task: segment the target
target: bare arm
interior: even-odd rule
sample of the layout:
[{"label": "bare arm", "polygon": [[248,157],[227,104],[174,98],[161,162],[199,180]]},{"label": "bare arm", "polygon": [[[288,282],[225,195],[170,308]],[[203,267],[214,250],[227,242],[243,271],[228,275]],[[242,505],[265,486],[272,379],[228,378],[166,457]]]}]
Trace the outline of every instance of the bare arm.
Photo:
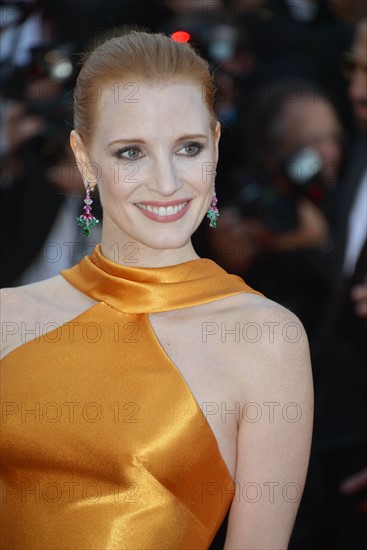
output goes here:
[{"label": "bare arm", "polygon": [[[307,336],[299,319],[280,305],[265,318],[276,323],[273,342],[264,336],[249,361],[242,359],[243,375],[241,382],[242,390],[245,395],[237,439],[236,493],[231,508],[225,546],[225,550],[282,550],[287,548],[303,489],[308,465],[311,440],[313,413],[313,389]],[[248,347],[242,357],[252,352]]]}]

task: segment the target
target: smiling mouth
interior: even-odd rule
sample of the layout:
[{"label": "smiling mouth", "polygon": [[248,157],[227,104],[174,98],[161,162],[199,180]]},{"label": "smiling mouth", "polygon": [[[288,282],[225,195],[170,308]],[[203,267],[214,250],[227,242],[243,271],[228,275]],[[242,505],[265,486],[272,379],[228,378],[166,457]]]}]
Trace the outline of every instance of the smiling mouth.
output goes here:
[{"label": "smiling mouth", "polygon": [[182,210],[187,205],[188,201],[183,202],[175,205],[170,205],[166,207],[162,206],[155,206],[147,204],[140,203],[136,203],[136,206],[140,208],[145,211],[147,211],[160,216],[171,216],[176,214]]}]

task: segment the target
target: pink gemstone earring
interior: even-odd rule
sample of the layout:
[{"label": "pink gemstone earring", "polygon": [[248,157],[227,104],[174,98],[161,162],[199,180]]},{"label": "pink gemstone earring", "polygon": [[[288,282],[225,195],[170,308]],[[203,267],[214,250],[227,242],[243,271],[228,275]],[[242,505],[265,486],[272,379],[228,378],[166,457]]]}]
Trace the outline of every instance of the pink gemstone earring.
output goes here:
[{"label": "pink gemstone earring", "polygon": [[83,232],[85,236],[90,236],[90,229],[96,225],[100,221],[92,215],[91,209],[91,205],[93,201],[90,196],[90,191],[94,190],[90,186],[88,180],[85,180],[84,183],[86,190],[86,196],[84,200],[85,206],[83,207],[84,213],[77,218],[78,224],[79,226],[84,228]]},{"label": "pink gemstone earring", "polygon": [[[216,192],[214,191],[210,207],[207,212],[207,216],[210,220],[210,227],[215,228],[217,224],[217,220],[220,215],[220,214],[216,205],[217,205],[218,200],[216,196]],[[216,175],[216,172],[214,172],[214,175]]]}]

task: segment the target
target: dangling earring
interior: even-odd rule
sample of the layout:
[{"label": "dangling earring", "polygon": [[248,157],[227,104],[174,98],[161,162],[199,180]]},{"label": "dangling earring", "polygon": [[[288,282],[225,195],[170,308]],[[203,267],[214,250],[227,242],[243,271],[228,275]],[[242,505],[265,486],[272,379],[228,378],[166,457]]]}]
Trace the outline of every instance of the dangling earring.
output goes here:
[{"label": "dangling earring", "polygon": [[[207,216],[210,220],[210,227],[215,228],[216,228],[217,220],[220,215],[220,214],[216,205],[217,205],[218,200],[216,196],[216,192],[214,191],[210,207],[207,212]],[[214,177],[216,174],[216,172],[214,172]]]},{"label": "dangling earring", "polygon": [[216,226],[217,220],[220,215],[220,214],[217,207],[216,208],[217,200],[216,193],[214,192],[209,210],[207,212],[207,217],[210,218],[210,227],[215,228],[216,228]]},{"label": "dangling earring", "polygon": [[96,225],[100,221],[92,215],[91,209],[91,205],[93,201],[90,197],[90,192],[92,190],[87,179],[84,183],[86,190],[86,196],[84,200],[85,205],[83,209],[85,213],[80,215],[77,219],[78,225],[84,228],[83,232],[85,236],[90,236],[90,229]]}]

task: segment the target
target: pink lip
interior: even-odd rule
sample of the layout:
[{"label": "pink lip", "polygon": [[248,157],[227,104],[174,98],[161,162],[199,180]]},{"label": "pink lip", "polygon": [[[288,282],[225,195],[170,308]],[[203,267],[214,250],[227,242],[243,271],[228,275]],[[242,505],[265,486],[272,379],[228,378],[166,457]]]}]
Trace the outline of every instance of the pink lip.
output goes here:
[{"label": "pink lip", "polygon": [[[178,212],[169,216],[162,216],[148,211],[138,207],[139,211],[143,214],[148,218],[155,221],[163,223],[167,223],[175,221],[179,219],[184,216],[190,206],[191,200],[188,200],[187,204]],[[139,203],[140,204],[144,204],[152,206],[173,206],[177,204],[181,204],[186,201],[183,200],[179,201],[164,202],[166,203],[159,202]]]}]

